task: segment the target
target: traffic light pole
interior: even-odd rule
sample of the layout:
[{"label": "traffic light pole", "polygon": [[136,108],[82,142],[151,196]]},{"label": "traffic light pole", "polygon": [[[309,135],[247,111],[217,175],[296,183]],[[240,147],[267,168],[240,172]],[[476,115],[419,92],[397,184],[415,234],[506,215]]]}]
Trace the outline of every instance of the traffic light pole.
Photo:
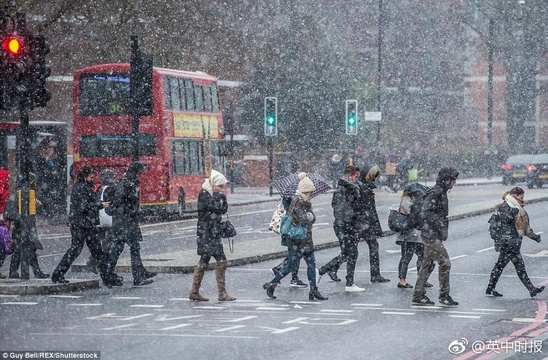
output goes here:
[{"label": "traffic light pole", "polygon": [[269,196],[273,196],[273,142],[272,137],[269,137],[268,145],[269,149]]},{"label": "traffic light pole", "polygon": [[20,188],[17,194],[16,202],[21,204],[20,211],[20,228],[21,240],[20,244],[21,258],[21,280],[28,281],[30,277],[29,270],[29,265],[31,252],[32,227],[30,209],[30,199],[29,194],[31,189],[30,178],[31,162],[30,164],[31,150],[31,140],[29,122],[30,103],[27,94],[21,94],[20,109],[20,124],[21,124],[19,136],[20,150],[20,173],[21,175]]},{"label": "traffic light pole", "polygon": [[[139,148],[138,144],[139,140],[139,119],[140,117],[137,110],[137,105],[136,100],[132,98],[131,105],[130,113],[132,114],[132,142],[133,146],[132,157],[132,161],[134,162],[139,160]],[[135,63],[137,57],[139,52],[138,41],[138,36],[130,36],[131,48],[131,57],[130,62],[131,64]],[[132,97],[135,95],[132,93]]]}]

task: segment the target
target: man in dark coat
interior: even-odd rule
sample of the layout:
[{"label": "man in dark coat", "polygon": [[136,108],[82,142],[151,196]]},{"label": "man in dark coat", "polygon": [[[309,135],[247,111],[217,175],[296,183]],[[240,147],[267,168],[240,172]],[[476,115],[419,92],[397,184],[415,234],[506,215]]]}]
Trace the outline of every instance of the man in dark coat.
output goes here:
[{"label": "man in dark coat", "polygon": [[356,263],[358,256],[358,220],[360,191],[358,181],[360,175],[359,168],[350,165],[345,168],[343,177],[338,180],[337,189],[334,193],[332,201],[332,205],[334,217],[333,228],[338,239],[341,250],[340,254],[319,269],[319,275],[322,276],[327,273],[334,282],[342,281],[338,278],[336,273],[343,262],[347,262],[347,271],[345,292],[361,292],[366,290],[354,284],[354,274]]},{"label": "man in dark coat", "polygon": [[147,285],[153,282],[151,278],[158,274],[147,271],[143,266],[140,253],[140,243],[142,236],[139,225],[140,182],[139,180],[145,169],[144,165],[137,161],[129,165],[124,177],[119,181],[115,187],[115,192],[112,200],[110,213],[113,217],[113,225],[114,239],[109,252],[108,270],[111,277],[118,278],[114,271],[120,255],[123,251],[124,243],[128,244],[130,248],[130,252],[133,281],[135,286]]},{"label": "man in dark coat", "polygon": [[366,172],[365,181],[359,183],[360,190],[360,194],[358,207],[359,211],[357,216],[360,229],[358,235],[360,239],[364,239],[369,247],[370,269],[371,283],[382,283],[389,282],[391,279],[384,278],[380,273],[380,267],[379,246],[377,238],[382,236],[383,234],[376,208],[374,189],[376,188],[375,181],[380,174],[380,167],[374,166]]},{"label": "man in dark coat", "polygon": [[96,236],[95,228],[99,221],[99,210],[110,205],[106,202],[101,203],[96,197],[94,192],[93,171],[89,166],[83,166],[78,173],[78,180],[74,186],[72,191],[69,214],[69,223],[72,239],[71,246],[64,255],[62,259],[55,269],[51,277],[53,283],[68,283],[64,276],[74,261],[80,255],[85,242],[95,260],[99,265],[100,274],[104,284],[108,287],[121,284],[109,277],[107,271],[105,254],[103,252],[99,240]]},{"label": "man in dark coat", "polygon": [[449,278],[451,265],[449,256],[443,244],[448,236],[448,201],[447,192],[455,185],[459,172],[453,168],[449,167],[443,167],[439,171],[435,186],[428,192],[424,200],[421,212],[421,217],[423,221],[421,229],[421,237],[425,247],[425,256],[419,272],[412,301],[415,305],[433,305],[434,303],[425,295],[425,286],[427,281],[435,266],[434,262],[437,262],[439,266],[439,282],[440,286],[439,295],[439,300],[441,304],[449,306],[455,306],[459,303],[454,301],[449,294],[450,290]]}]

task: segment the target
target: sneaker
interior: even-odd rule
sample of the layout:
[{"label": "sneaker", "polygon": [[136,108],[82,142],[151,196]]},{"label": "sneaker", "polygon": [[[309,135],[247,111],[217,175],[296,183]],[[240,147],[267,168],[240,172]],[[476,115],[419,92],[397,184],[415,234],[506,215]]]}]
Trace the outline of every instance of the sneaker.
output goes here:
[{"label": "sneaker", "polygon": [[290,285],[291,287],[302,288],[306,288],[308,285],[303,282],[299,279],[292,279]]},{"label": "sneaker", "polygon": [[450,295],[444,295],[439,298],[440,305],[441,304],[447,306],[456,306],[459,304],[450,297]]},{"label": "sneaker", "polygon": [[153,281],[152,279],[140,278],[142,279],[138,279],[134,280],[134,286],[141,286],[148,285],[154,282]]},{"label": "sneaker", "polygon": [[328,274],[331,280],[335,282],[341,282],[341,280],[342,279],[338,278],[337,273],[336,271],[329,271]]},{"label": "sneaker", "polygon": [[426,295],[424,295],[420,298],[413,298],[412,300],[412,304],[415,305],[434,305],[434,302],[429,299]]},{"label": "sneaker", "polygon": [[503,295],[499,293],[494,289],[488,288],[486,291],[486,295],[489,295],[495,297],[503,297]]},{"label": "sneaker", "polygon": [[345,286],[345,291],[348,292],[361,292],[365,291],[365,288],[362,288],[358,286],[355,284],[354,284],[350,286]]}]

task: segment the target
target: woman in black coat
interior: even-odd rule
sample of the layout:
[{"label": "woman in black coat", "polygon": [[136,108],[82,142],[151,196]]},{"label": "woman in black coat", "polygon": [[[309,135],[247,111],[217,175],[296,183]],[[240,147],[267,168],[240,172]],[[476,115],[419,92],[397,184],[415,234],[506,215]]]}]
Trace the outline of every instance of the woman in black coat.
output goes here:
[{"label": "woman in black coat", "polygon": [[93,171],[89,166],[83,166],[78,173],[78,179],[72,190],[69,214],[69,224],[72,238],[71,245],[54,271],[51,278],[53,283],[68,283],[64,276],[74,261],[80,255],[85,242],[95,260],[99,265],[101,277],[105,286],[109,287],[115,285],[109,279],[107,274],[106,259],[105,255],[102,250],[100,242],[96,235],[95,228],[99,223],[99,210],[110,205],[108,202],[100,202],[97,198],[94,192]]},{"label": "woman in black coat", "polygon": [[228,180],[218,171],[212,170],[210,178],[205,179],[198,197],[197,249],[200,259],[195,268],[192,283],[189,299],[196,301],[209,301],[209,299],[202,296],[199,292],[203,277],[208,267],[211,257],[215,258],[217,265],[215,270],[218,289],[218,301],[232,301],[237,299],[227,294],[225,286],[225,276],[227,264],[227,259],[224,252],[221,233],[222,214],[226,214],[228,207],[227,199],[223,192],[224,186]]},{"label": "woman in black coat", "polygon": [[544,290],[544,286],[538,288],[533,285],[527,274],[523,260],[520,251],[522,240],[524,235],[540,243],[541,239],[540,235],[534,233],[530,227],[528,215],[523,208],[524,204],[524,190],[518,187],[514,187],[508,192],[503,195],[503,203],[497,206],[501,221],[500,237],[501,243],[499,257],[492,271],[487,289],[485,294],[497,297],[502,297],[503,295],[497,292],[495,288],[504,269],[510,261],[514,264],[518,277],[528,290],[532,298]]}]

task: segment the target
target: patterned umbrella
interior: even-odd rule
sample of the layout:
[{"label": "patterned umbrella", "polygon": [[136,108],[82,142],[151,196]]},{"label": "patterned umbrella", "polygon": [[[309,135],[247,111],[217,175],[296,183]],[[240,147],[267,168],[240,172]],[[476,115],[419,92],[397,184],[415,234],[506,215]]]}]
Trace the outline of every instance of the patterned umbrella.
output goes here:
[{"label": "patterned umbrella", "polygon": [[[293,196],[298,187],[299,182],[298,173],[295,173],[274,181],[273,186],[279,191],[280,195],[284,197]],[[311,197],[312,198],[318,195],[326,192],[332,189],[327,180],[320,175],[316,173],[306,173],[306,175],[313,183],[316,189],[312,194]]]}]

